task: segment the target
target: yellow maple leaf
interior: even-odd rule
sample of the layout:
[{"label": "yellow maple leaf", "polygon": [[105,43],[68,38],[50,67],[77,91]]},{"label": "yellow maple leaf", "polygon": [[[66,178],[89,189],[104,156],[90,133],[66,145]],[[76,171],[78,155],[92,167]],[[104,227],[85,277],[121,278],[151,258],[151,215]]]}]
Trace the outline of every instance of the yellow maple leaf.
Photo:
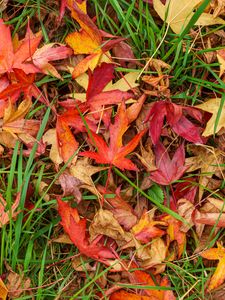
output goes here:
[{"label": "yellow maple leaf", "polygon": [[[171,28],[175,33],[179,34],[187,25],[194,14],[194,10],[201,4],[202,0],[185,0],[181,1],[173,0],[167,0],[165,5],[159,0],[153,0],[153,5],[155,10],[162,20],[166,21],[166,22]],[[211,14],[206,13],[202,13],[195,25],[202,25],[225,24],[224,20],[218,17],[215,17]]]},{"label": "yellow maple leaf", "polygon": [[103,53],[101,48],[102,38],[98,29],[91,19],[74,3],[73,5],[72,16],[79,24],[81,28],[79,32],[74,32],[70,34],[66,37],[66,42],[73,50],[75,54],[88,54],[88,56],[84,58],[81,62],[76,65],[74,69],[72,74],[73,78],[77,77],[81,74],[85,72],[90,68],[92,71],[96,67]]},{"label": "yellow maple leaf", "polygon": [[220,131],[220,129],[224,128],[225,126],[225,107],[224,103],[223,105],[220,117],[217,125],[215,129],[215,123],[217,118],[218,112],[220,108],[221,102],[221,98],[214,98],[207,101],[202,104],[195,106],[196,107],[200,109],[208,112],[212,114],[211,118],[210,119],[207,123],[206,127],[202,135],[204,136],[208,136],[216,133]]},{"label": "yellow maple leaf", "polygon": [[224,282],[225,278],[224,265],[225,267],[225,248],[219,243],[217,243],[217,248],[213,248],[203,251],[200,255],[204,258],[208,259],[209,260],[219,260],[216,270],[211,278],[208,286],[207,289],[208,292],[216,288],[222,284]]}]

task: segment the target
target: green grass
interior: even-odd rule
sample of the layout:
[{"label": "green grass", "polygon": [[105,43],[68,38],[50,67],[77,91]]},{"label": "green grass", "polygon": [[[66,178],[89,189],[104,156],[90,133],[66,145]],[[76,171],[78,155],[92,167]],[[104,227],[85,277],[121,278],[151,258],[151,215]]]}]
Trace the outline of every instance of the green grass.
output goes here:
[{"label": "green grass", "polygon": [[[9,224],[2,227],[0,241],[0,274],[6,274],[6,263],[16,272],[31,280],[32,286],[31,294],[23,295],[15,299],[21,300],[30,299],[80,299],[84,300],[99,299],[98,292],[102,293],[104,299],[109,299],[104,294],[108,287],[101,287],[101,277],[110,273],[111,267],[105,267],[97,262],[95,272],[89,272],[81,258],[85,276],[73,270],[71,263],[73,257],[78,253],[76,247],[52,242],[53,238],[58,237],[60,232],[58,226],[60,219],[57,212],[55,192],[57,180],[66,168],[67,164],[57,170],[53,168],[49,159],[43,156],[36,158],[37,143],[35,143],[29,157],[24,157],[22,145],[18,142],[10,159],[1,159],[0,182],[0,191],[10,208],[18,192],[21,194],[19,210],[21,211],[15,220],[11,218]],[[176,103],[195,105],[202,99],[206,99],[209,92],[223,95],[215,126],[216,130],[224,101],[224,94],[225,84],[215,70],[219,67],[218,63],[207,64],[203,58],[204,53],[218,50],[220,46],[210,49],[198,49],[198,45],[194,46],[192,37],[188,34],[193,25],[210,1],[204,1],[198,9],[186,27],[178,37],[153,12],[145,1],[107,0],[91,0],[90,5],[97,17],[96,23],[99,28],[114,35],[125,37],[132,48],[136,57],[141,64],[136,70],[144,75],[157,73],[144,67],[151,58],[160,59],[170,65],[169,69],[162,72],[170,76],[171,99]],[[191,300],[198,299],[206,299],[204,288],[209,275],[216,268],[204,266],[202,258],[198,255],[192,256],[198,241],[197,236],[190,236],[186,251],[178,261],[166,262],[167,267],[163,274],[168,276],[172,284],[172,288],[179,299]],[[29,16],[31,24],[35,17],[38,21],[37,30],[42,30],[44,43],[55,41],[63,42],[67,34],[74,30],[75,23],[67,14],[64,18],[63,28],[50,37],[46,18],[41,16],[50,13],[58,15],[58,6],[51,5],[51,1],[16,0],[11,2],[11,10],[18,10],[18,13],[6,22],[14,27],[13,35],[25,30]],[[181,216],[164,205],[162,191],[159,186],[148,193],[141,190],[137,182],[131,181],[126,174],[115,168],[114,173],[118,178],[119,183],[123,182],[134,189],[134,193],[144,197],[158,207],[159,211],[170,214],[177,219],[186,222]],[[42,114],[42,122],[37,138],[37,142],[41,139],[46,129],[51,127],[52,115],[51,109],[35,103],[29,113],[29,118]],[[71,82],[71,76],[65,73],[63,82],[48,75],[38,79],[37,86],[41,87],[48,85],[48,89],[55,88],[61,93]],[[27,193],[30,185],[34,185],[34,191],[29,200],[35,205],[32,209],[24,209]],[[205,28],[201,28],[201,37],[206,38],[222,26],[212,26],[208,32]],[[107,172],[103,170],[94,182],[102,184],[107,180]],[[219,237],[223,236],[222,229],[214,236],[215,226],[212,230],[213,241],[209,240],[208,245],[212,245]],[[41,196],[38,191],[41,181],[48,182],[48,186]],[[84,194],[83,201],[96,201],[96,197],[88,192]],[[148,289],[152,287],[124,284],[123,287]],[[117,71],[130,72],[129,68],[118,67]],[[51,196],[49,201],[44,200],[46,195]],[[96,264],[89,259],[91,266]],[[160,201],[156,198],[158,192]],[[149,102],[155,100],[150,98]]]}]

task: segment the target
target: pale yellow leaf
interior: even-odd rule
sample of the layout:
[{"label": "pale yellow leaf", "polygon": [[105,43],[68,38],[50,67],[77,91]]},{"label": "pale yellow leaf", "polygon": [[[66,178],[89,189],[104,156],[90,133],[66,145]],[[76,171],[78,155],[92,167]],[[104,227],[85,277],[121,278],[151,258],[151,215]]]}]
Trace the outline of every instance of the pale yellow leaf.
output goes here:
[{"label": "pale yellow leaf", "polygon": [[[165,5],[162,4],[161,0],[153,0],[153,6],[155,10],[162,20],[166,21],[166,22],[171,28],[174,32],[178,34],[182,32],[182,31],[187,25],[194,14],[194,10],[202,3],[202,0],[184,0],[180,1],[176,0],[167,0]],[[215,18],[213,14],[206,13],[202,13],[202,14],[194,25],[199,25],[206,26],[218,24],[225,24],[224,20],[216,16]]]},{"label": "pale yellow leaf", "polygon": [[216,134],[218,132],[221,131],[219,130],[225,127],[225,106],[224,104],[222,110],[218,124],[215,131],[215,124],[218,112],[218,111],[220,107],[221,98],[214,98],[207,101],[202,104],[195,106],[198,108],[208,112],[212,114],[211,118],[210,119],[207,123],[206,127],[202,135],[204,136],[208,136],[214,134],[214,129]]}]

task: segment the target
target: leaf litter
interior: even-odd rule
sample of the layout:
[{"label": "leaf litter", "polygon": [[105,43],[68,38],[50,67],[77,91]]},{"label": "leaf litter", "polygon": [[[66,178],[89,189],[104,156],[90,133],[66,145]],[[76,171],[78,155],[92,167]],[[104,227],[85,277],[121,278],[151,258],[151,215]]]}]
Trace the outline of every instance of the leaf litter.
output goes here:
[{"label": "leaf litter", "polygon": [[[10,180],[8,189],[6,176],[1,177],[0,212],[0,222],[3,238],[17,226],[25,226],[38,223],[37,214],[48,212],[48,218],[54,219],[46,247],[51,247],[51,256],[57,255],[59,259],[53,262],[54,272],[68,260],[77,281],[74,285],[70,282],[57,295],[77,297],[83,292],[91,294],[90,299],[134,299],[165,300],[194,294],[194,289],[186,290],[182,296],[176,289],[176,281],[170,271],[180,267],[182,261],[196,254],[204,269],[212,259],[215,270],[210,276],[207,267],[204,271],[205,299],[210,299],[210,294],[221,288],[225,280],[224,273],[225,253],[221,231],[225,227],[224,184],[224,168],[225,158],[223,143],[224,139],[225,117],[223,90],[225,63],[224,46],[217,43],[211,56],[205,54],[205,37],[198,38],[197,26],[212,38],[206,41],[211,48],[212,40],[225,35],[223,29],[210,34],[210,26],[225,24],[223,1],[211,1],[193,25],[189,36],[193,49],[187,51],[198,51],[198,56],[209,64],[213,63],[211,73],[206,69],[203,79],[214,85],[215,91],[202,84],[196,101],[189,101],[194,95],[193,83],[174,89],[173,61],[165,62],[157,51],[146,64],[138,60],[129,39],[101,30],[88,0],[62,0],[57,12],[59,28],[65,29],[66,19],[80,29],[69,29],[63,41],[48,41],[42,20],[37,26],[32,17],[27,21],[25,34],[14,32],[15,26],[8,15],[9,3],[4,0],[0,7],[3,17],[0,21],[0,153],[4,170],[24,169],[25,178],[17,176]],[[1,265],[0,295],[2,299],[31,295],[37,288],[40,300],[43,293],[41,277],[50,268],[43,264],[38,283],[26,276],[33,251],[41,248],[31,239],[24,264],[15,264],[14,254]],[[203,2],[199,0],[182,2],[154,0],[144,2],[158,25],[162,27],[162,21],[166,23],[166,33],[177,37],[181,34]],[[89,290],[89,278],[95,282],[96,286]],[[16,254],[23,258],[23,244]],[[33,193],[26,191],[26,178]],[[44,121],[47,110],[50,116],[43,128]],[[26,163],[32,161],[28,176]],[[192,72],[193,77],[199,75],[196,67]],[[16,154],[20,159],[16,165],[13,161]],[[205,236],[210,232],[208,242]]]}]

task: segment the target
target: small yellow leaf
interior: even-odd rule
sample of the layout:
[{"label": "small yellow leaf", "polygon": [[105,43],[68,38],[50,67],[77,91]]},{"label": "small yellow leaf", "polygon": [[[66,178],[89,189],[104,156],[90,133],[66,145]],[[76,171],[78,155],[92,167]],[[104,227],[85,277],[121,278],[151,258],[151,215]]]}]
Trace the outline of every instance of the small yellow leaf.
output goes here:
[{"label": "small yellow leaf", "polygon": [[225,105],[223,105],[222,111],[220,116],[218,124],[215,131],[215,124],[218,112],[218,111],[220,107],[221,98],[214,98],[207,101],[202,104],[195,106],[198,108],[208,112],[212,114],[212,116],[208,122],[207,121],[207,125],[202,135],[204,136],[208,136],[214,134],[214,129],[216,134],[218,132],[219,132],[221,128],[224,128],[225,126]]}]

